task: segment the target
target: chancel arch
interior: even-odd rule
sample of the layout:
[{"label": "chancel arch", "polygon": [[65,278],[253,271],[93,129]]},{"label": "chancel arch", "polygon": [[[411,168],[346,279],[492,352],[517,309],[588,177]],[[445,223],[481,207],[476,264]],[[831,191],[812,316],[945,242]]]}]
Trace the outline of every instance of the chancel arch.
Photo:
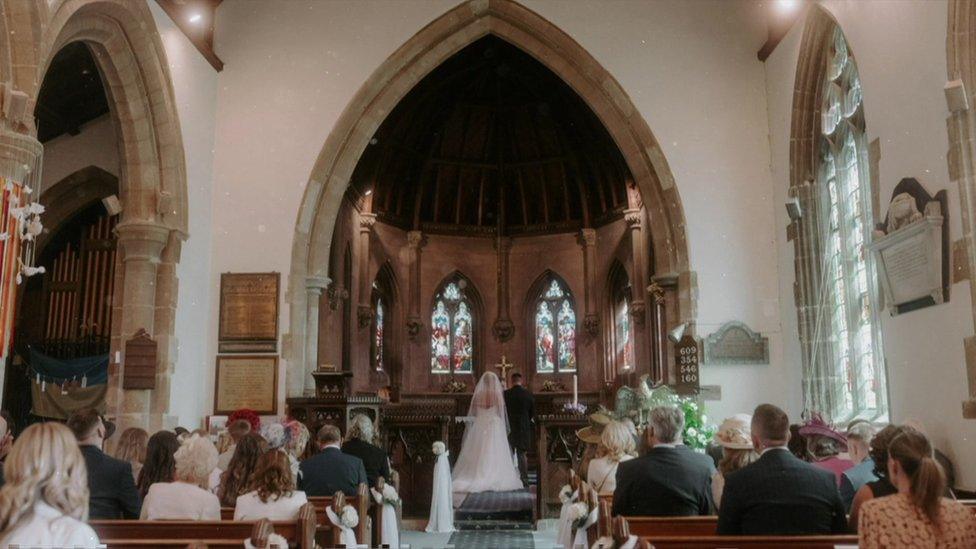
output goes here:
[{"label": "chancel arch", "polygon": [[[390,226],[401,228],[403,266],[397,269],[416,296],[407,297],[405,360],[416,361],[416,341],[427,341],[430,320],[419,308],[433,294],[426,260],[438,246],[445,251],[485,251],[492,259],[477,272],[469,271],[478,287],[502,288],[498,273],[515,269],[509,263],[524,255],[546,253],[546,239],[571,242],[562,255],[572,256],[581,279],[596,280],[596,273],[606,271],[606,259],[595,253],[597,240],[615,231],[593,226],[603,221],[574,197],[586,197],[629,224],[630,235],[640,233],[639,272],[664,280],[668,326],[695,321],[695,278],[689,267],[684,218],[674,179],[654,136],[617,81],[577,43],[539,15],[510,0],[463,3],[423,29],[382,64],[355,96],[328,137],[312,172],[296,222],[290,282],[290,347],[287,351],[289,396],[314,393],[310,372],[316,369],[318,353],[308,354],[305,342],[309,333],[320,333],[319,316],[309,316],[308,298],[318,299],[321,280],[332,276],[328,267],[342,208],[358,200],[368,207],[362,212],[376,216],[375,208],[394,198],[396,210],[385,210]],[[571,164],[557,151],[572,149],[574,141],[564,128],[555,133],[566,139],[535,138],[531,147],[521,151],[523,166],[484,155],[488,149],[480,148],[477,134],[458,144],[428,142],[428,148],[388,147],[381,127],[401,102],[426,78],[466,49],[489,36],[536,62],[585,107],[619,159],[627,183],[641,199],[637,204],[628,190],[613,196],[612,186],[597,190],[609,172],[601,167],[595,187],[584,193],[572,185],[594,169],[586,161]],[[516,353],[529,341],[526,326],[515,326],[508,309],[513,295],[522,295],[529,284],[508,276],[510,286],[488,310],[493,354]],[[371,166],[417,165],[416,179],[383,195],[367,186],[356,187],[356,171],[368,156],[387,159]],[[599,291],[595,291],[579,305],[578,314],[587,333],[600,335]],[[610,382],[602,373],[602,338],[597,337],[587,386],[595,390]],[[478,117],[470,108],[466,118],[451,118],[452,112],[433,113],[432,122],[463,131]],[[501,166],[520,176],[507,180],[513,192],[503,193],[504,186],[489,185],[475,173],[498,171]],[[458,244],[457,235],[438,234],[443,223],[485,236],[476,243]],[[544,189],[545,201],[520,201],[519,188]],[[531,131],[533,118],[546,117],[545,109],[529,109],[524,120]],[[644,291],[634,299],[638,315],[646,315]],[[495,232],[504,207],[484,208],[484,204],[509,205],[500,232]],[[402,200],[417,184],[429,193]],[[518,231],[529,234],[539,231],[537,242],[518,239]],[[564,109],[568,101],[549,102],[551,110]],[[526,104],[539,100],[526,93],[521,100]],[[383,176],[377,170],[363,180]],[[342,200],[352,188],[354,200]],[[546,181],[563,181],[546,189]],[[423,201],[436,197],[424,211]],[[651,280],[642,280],[637,287],[645,288]],[[646,254],[645,238],[654,252]],[[552,235],[553,229],[572,230]],[[426,116],[419,107],[412,114]]]}]

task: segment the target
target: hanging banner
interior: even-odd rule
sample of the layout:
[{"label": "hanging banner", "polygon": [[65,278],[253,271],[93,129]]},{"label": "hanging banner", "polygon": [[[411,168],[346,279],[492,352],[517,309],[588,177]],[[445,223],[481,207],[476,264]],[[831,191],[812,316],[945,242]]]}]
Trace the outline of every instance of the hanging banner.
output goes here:
[{"label": "hanging banner", "polygon": [[32,348],[30,352],[30,361],[28,371],[31,378],[32,404],[32,413],[43,418],[67,419],[74,412],[82,409],[93,408],[104,413],[107,388],[109,354],[63,360],[48,356]]},{"label": "hanging banner", "polygon": [[20,228],[18,218],[13,215],[11,210],[21,206],[22,186],[0,176],[0,191],[3,195],[0,199],[0,359],[5,359],[13,339],[11,335],[13,324],[17,287],[16,279],[19,268],[18,260],[20,252]]}]

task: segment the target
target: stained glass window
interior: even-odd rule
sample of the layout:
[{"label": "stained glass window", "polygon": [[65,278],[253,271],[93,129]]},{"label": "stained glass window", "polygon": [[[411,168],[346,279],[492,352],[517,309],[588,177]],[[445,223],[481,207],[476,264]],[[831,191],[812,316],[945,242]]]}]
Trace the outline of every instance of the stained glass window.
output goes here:
[{"label": "stained glass window", "polygon": [[475,321],[470,303],[464,293],[464,280],[458,279],[450,282],[437,294],[431,320],[431,372],[436,373],[473,373],[473,342]]},{"label": "stained glass window", "polygon": [[830,351],[817,359],[821,379],[809,384],[814,394],[809,395],[809,403],[839,422],[858,417],[877,418],[886,414],[885,383],[879,325],[875,266],[865,244],[870,238],[872,204],[867,170],[862,92],[856,65],[840,28],[835,28],[829,48],[824,83],[817,177],[821,192],[821,230],[824,307],[819,325],[830,328]]},{"label": "stained glass window", "polygon": [[536,306],[535,319],[535,349],[536,371],[541,373],[572,372],[577,369],[576,346],[576,315],[572,297],[562,283],[552,276],[544,286]]},{"label": "stained glass window", "polygon": [[624,370],[632,370],[634,367],[634,350],[630,322],[629,300],[621,296],[618,301],[615,311],[615,332],[614,337],[616,361],[620,368]]},{"label": "stained glass window", "polygon": [[377,298],[375,302],[373,340],[373,365],[376,370],[384,370],[384,318],[385,312],[382,298]]}]

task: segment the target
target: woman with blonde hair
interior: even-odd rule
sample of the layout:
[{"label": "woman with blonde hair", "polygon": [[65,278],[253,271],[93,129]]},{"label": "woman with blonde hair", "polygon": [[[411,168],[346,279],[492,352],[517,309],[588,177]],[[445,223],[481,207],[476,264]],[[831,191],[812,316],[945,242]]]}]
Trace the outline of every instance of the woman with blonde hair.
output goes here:
[{"label": "woman with blonde hair", "polygon": [[713,498],[716,508],[720,506],[724,488],[725,478],[730,474],[756,461],[759,456],[754,450],[751,435],[751,424],[752,416],[747,414],[737,414],[723,421],[715,437],[718,443],[722,448],[722,457],[719,462],[716,472],[712,476],[712,490]]},{"label": "woman with blonde hair", "polygon": [[145,520],[220,520],[220,503],[217,497],[207,489],[210,474],[216,467],[218,455],[215,447],[209,440],[198,435],[192,435],[180,447],[175,454],[174,482],[158,482],[151,485],[143,503],[141,518]]},{"label": "woman with blonde hair", "polygon": [[587,470],[587,482],[601,495],[612,495],[616,487],[616,473],[619,463],[632,459],[635,448],[635,442],[630,430],[626,424],[618,421],[610,421],[603,429],[600,439],[600,446],[598,450],[598,457],[590,461]]},{"label": "woman with blonde hair", "polygon": [[293,520],[297,518],[300,508],[308,502],[305,492],[296,490],[296,482],[291,469],[289,456],[280,450],[272,450],[262,455],[259,459],[251,484],[251,491],[237,497],[235,507],[234,520],[257,520],[265,518],[272,520]]},{"label": "woman with blonde hair", "polygon": [[941,467],[934,458],[932,446],[922,433],[907,427],[888,444],[888,478],[897,490],[897,494],[864,502],[859,521],[859,548],[864,549],[927,547],[942,549],[963,549],[976,547],[976,521],[969,510],[958,502],[943,497],[946,487],[945,477]]},{"label": "woman with blonde hair", "polygon": [[0,492],[0,547],[16,546],[71,547],[96,547],[100,545],[97,535],[87,524],[89,491],[85,464],[74,435],[66,426],[53,422],[30,425],[13,444],[4,464],[5,484]]},{"label": "woman with blonde hair", "polygon": [[126,461],[131,465],[134,482],[138,482],[139,474],[146,459],[147,445],[149,437],[147,431],[137,427],[130,427],[123,431],[121,435],[115,450],[114,457],[121,460]]}]

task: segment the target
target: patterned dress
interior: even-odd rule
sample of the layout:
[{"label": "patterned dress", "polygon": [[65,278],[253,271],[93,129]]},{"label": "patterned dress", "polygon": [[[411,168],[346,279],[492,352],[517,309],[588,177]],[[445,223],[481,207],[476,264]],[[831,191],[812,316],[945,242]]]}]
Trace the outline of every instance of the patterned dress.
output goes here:
[{"label": "patterned dress", "polygon": [[932,523],[918,510],[912,504],[905,493],[869,500],[862,506],[859,523],[859,549],[931,548],[936,549],[971,549],[976,547],[976,516],[968,509],[957,502],[947,499],[941,499],[942,535],[938,535]]}]

